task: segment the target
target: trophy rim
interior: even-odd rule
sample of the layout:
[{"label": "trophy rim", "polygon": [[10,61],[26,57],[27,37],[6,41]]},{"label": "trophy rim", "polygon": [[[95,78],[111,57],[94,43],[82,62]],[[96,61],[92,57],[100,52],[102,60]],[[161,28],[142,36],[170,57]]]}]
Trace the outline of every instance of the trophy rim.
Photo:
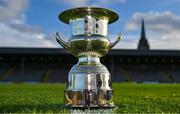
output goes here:
[{"label": "trophy rim", "polygon": [[85,16],[89,13],[96,17],[100,17],[101,18],[105,17],[108,18],[109,22],[108,20],[108,24],[110,24],[118,20],[119,18],[118,12],[117,14],[116,12],[109,9],[97,7],[76,7],[78,8],[74,8],[66,10],[62,12],[58,15],[59,20],[63,22],[64,23],[69,24],[69,20],[75,18],[81,18]]}]

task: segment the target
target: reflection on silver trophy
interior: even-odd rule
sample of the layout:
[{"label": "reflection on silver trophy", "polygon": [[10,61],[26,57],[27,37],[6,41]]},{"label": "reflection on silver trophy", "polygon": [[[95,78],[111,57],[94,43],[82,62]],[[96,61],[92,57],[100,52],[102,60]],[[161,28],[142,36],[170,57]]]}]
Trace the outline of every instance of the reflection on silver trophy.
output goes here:
[{"label": "reflection on silver trophy", "polygon": [[120,35],[114,43],[110,43],[108,39],[108,24],[115,22],[119,18],[118,14],[110,10],[102,8],[90,7],[82,7],[80,8],[76,8],[65,11],[59,14],[59,19],[66,24],[70,24],[72,33],[72,37],[66,42],[62,40],[58,33],[56,35],[57,42],[63,47],[68,50],[72,54],[79,59],[78,63],[72,67],[68,75],[68,81],[67,86],[65,90],[65,103],[67,107],[74,108],[114,108],[111,83],[111,75],[107,69],[104,65],[100,63],[100,57],[104,56],[113,47],[119,42],[122,36]]}]

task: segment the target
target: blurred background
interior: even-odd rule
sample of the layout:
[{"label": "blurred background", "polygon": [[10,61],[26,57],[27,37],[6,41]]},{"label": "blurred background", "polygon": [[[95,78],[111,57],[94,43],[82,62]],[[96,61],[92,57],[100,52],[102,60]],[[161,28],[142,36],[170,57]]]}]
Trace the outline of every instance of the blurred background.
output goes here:
[{"label": "blurred background", "polygon": [[23,82],[34,83],[48,82],[52,83],[59,82],[66,82],[68,73],[70,69],[77,61],[77,59],[71,55],[68,51],[63,49],[55,40],[55,32],[60,32],[66,42],[70,38],[71,34],[70,27],[58,20],[58,14],[63,11],[70,8],[86,6],[94,6],[112,9],[120,15],[120,19],[109,26],[109,40],[114,41],[118,33],[122,32],[124,36],[122,41],[104,57],[100,61],[107,66],[112,75],[112,82],[125,82],[148,83],[180,83],[180,46],[178,42],[180,42],[180,0],[140,0],[136,1],[130,0],[57,0],[0,0],[0,82],[5,83],[19,83]]}]

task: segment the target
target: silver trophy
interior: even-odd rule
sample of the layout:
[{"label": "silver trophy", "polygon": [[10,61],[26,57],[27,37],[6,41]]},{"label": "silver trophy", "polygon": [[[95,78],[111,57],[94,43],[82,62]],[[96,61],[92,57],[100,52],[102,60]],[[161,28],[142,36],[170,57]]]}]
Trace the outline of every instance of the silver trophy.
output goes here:
[{"label": "silver trophy", "polygon": [[78,63],[72,67],[68,75],[68,82],[67,86],[65,90],[65,103],[67,107],[74,108],[113,108],[114,106],[112,99],[113,98],[112,94],[111,77],[110,73],[104,65],[100,63],[100,57],[104,56],[113,47],[119,42],[122,36],[120,35],[114,43],[110,43],[108,39],[108,24],[115,22],[119,18],[118,14],[110,10],[102,8],[90,7],[79,7],[81,8],[76,8],[65,11],[59,14],[59,19],[66,24],[70,24],[71,28],[72,35],[70,39],[66,42],[62,40],[58,33],[56,33],[56,37],[57,41],[61,46],[70,51],[70,53],[79,59]]}]

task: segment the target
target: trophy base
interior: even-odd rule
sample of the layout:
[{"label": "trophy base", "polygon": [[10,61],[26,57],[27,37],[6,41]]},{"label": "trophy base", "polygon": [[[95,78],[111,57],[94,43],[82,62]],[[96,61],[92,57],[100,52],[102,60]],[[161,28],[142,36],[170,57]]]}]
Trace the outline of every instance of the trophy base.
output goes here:
[{"label": "trophy base", "polygon": [[65,101],[66,107],[70,108],[79,109],[85,108],[86,109],[93,108],[91,109],[100,108],[114,108],[114,105],[112,100],[113,98],[112,92],[113,93],[111,85],[111,76],[109,72],[105,66],[101,64],[99,58],[95,58],[91,57],[89,58],[80,58],[78,64],[72,67],[71,71],[69,73],[68,78],[68,82],[67,87],[64,92],[65,97]]},{"label": "trophy base", "polygon": [[82,107],[80,108],[67,108],[69,109],[71,114],[108,114],[115,113],[114,110],[114,108],[109,108],[105,107],[107,108],[101,107],[94,107],[96,108],[91,107],[87,108]]},{"label": "trophy base", "polygon": [[115,107],[112,101],[112,90],[80,90],[82,91],[74,90],[65,90],[65,100],[66,106],[67,108],[76,109],[83,109],[81,108],[88,109],[95,109],[99,108],[106,109],[110,109]]},{"label": "trophy base", "polygon": [[79,106],[75,106],[65,105],[65,108],[69,109],[80,110],[87,110],[87,109],[91,110],[104,109],[114,109],[116,107],[114,106],[103,106],[105,107],[100,106],[96,106],[92,107],[93,106],[89,107]]}]

